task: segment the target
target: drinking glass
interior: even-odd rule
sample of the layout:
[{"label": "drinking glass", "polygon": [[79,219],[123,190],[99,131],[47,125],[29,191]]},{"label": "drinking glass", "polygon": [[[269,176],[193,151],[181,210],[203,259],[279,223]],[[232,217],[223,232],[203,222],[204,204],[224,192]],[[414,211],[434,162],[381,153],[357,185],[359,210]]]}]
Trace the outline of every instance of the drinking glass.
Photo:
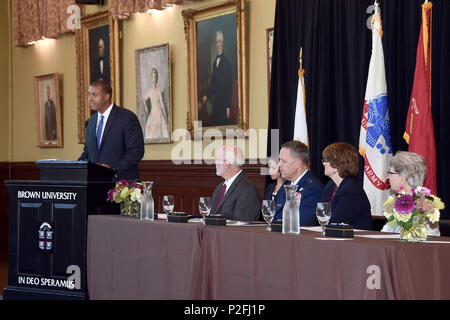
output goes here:
[{"label": "drinking glass", "polygon": [[319,223],[322,227],[322,234],[325,235],[325,226],[329,223],[331,216],[331,210],[330,203],[328,202],[319,202],[317,203],[316,212],[316,216]]},{"label": "drinking glass", "polygon": [[164,195],[163,198],[163,209],[165,213],[169,215],[172,214],[172,213],[174,209],[174,196],[172,195]]},{"label": "drinking glass", "polygon": [[271,200],[263,200],[262,202],[261,211],[264,219],[268,225],[266,228],[266,231],[271,231],[271,223],[274,217],[275,213],[275,201]]},{"label": "drinking glass", "polygon": [[209,214],[211,209],[210,202],[210,197],[200,197],[199,200],[199,211],[203,218],[204,219]]}]

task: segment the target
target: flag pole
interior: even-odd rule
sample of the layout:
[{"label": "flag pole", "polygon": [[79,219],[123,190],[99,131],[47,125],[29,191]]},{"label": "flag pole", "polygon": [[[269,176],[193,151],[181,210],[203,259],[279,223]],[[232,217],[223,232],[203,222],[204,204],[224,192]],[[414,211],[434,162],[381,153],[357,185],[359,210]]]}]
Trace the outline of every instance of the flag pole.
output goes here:
[{"label": "flag pole", "polygon": [[300,71],[303,71],[303,51],[301,46],[299,54],[299,61]]},{"label": "flag pole", "polygon": [[304,83],[304,77],[305,71],[303,68],[303,49],[301,45],[299,52],[298,60],[299,58],[298,78],[297,99],[296,101],[294,121],[293,140],[298,140],[308,145],[309,147],[309,139],[307,130],[306,115],[306,93]]},{"label": "flag pole", "polygon": [[380,14],[380,5],[379,0],[374,0],[375,12],[375,14]]}]

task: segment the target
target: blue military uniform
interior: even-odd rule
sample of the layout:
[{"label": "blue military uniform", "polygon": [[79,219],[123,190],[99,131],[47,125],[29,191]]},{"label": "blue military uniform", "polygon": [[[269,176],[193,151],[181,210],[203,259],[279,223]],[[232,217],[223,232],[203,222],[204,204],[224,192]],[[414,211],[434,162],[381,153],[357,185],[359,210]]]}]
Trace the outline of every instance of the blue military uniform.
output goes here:
[{"label": "blue military uniform", "polygon": [[[314,226],[318,225],[317,220],[315,214],[316,207],[322,196],[323,189],[323,185],[317,178],[313,176],[309,170],[308,170],[301,179],[297,182],[298,188],[297,190],[301,192],[301,201],[299,210],[300,218],[300,226]],[[280,201],[276,205],[276,213],[273,220],[282,219],[282,214],[284,205],[286,200],[284,187],[281,187],[276,196],[280,198]],[[285,185],[291,183],[290,181],[286,181]]]}]

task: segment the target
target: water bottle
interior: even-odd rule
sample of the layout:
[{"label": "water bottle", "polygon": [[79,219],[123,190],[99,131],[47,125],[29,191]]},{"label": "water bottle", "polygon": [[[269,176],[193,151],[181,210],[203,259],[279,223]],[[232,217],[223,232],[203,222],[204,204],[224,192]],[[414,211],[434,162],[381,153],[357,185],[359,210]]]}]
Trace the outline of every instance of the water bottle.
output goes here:
[{"label": "water bottle", "polygon": [[144,190],[143,197],[141,202],[140,215],[140,219],[143,220],[154,220],[154,201],[152,195],[152,189],[153,181],[145,181],[143,182],[144,186]]},{"label": "water bottle", "polygon": [[300,198],[297,194],[297,190],[298,186],[296,185],[284,185],[286,197],[286,201],[284,206],[282,216],[283,214],[282,221],[282,234],[293,234],[297,235],[300,234],[300,223],[299,212]]}]

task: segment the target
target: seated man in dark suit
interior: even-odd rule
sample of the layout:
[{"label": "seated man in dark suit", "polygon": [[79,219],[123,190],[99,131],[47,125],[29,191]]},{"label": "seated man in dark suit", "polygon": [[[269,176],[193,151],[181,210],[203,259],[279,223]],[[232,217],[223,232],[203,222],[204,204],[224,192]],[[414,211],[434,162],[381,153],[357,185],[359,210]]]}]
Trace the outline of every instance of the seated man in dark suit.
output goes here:
[{"label": "seated man in dark suit", "polygon": [[139,178],[138,163],[142,158],[144,154],[144,148],[143,133],[137,117],[134,113],[124,108],[119,107],[112,102],[112,89],[108,82],[104,80],[99,80],[92,83],[89,89],[89,97],[88,99],[91,109],[96,112],[88,119],[86,126],[86,143],[79,160],[94,162],[116,170],[118,179],[133,180]]},{"label": "seated man in dark suit", "polygon": [[216,150],[215,161],[217,175],[222,177],[226,180],[217,186],[211,198],[211,213],[220,213],[230,220],[249,221],[255,221],[259,220],[260,212],[260,199],[256,188],[252,181],[246,176],[241,167],[244,162],[244,156],[240,148],[233,146],[224,146]]},{"label": "seated man in dark suit", "polygon": [[[315,213],[317,202],[320,201],[323,189],[323,185],[317,178],[313,176],[309,170],[310,161],[309,158],[309,149],[305,144],[299,141],[290,141],[285,143],[281,146],[280,157],[280,169],[281,175],[285,180],[290,180],[290,184],[297,184],[298,188],[297,191],[301,193],[301,200],[299,209],[300,213],[300,226],[313,226],[318,225]],[[282,213],[285,201],[285,191],[283,186],[280,190],[284,196],[283,202],[283,206],[279,207],[277,205],[277,210],[274,219],[282,219]]]}]

